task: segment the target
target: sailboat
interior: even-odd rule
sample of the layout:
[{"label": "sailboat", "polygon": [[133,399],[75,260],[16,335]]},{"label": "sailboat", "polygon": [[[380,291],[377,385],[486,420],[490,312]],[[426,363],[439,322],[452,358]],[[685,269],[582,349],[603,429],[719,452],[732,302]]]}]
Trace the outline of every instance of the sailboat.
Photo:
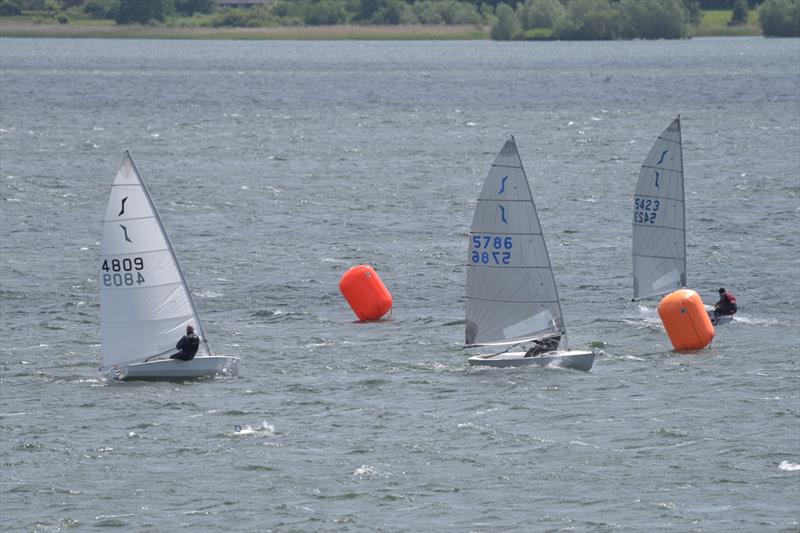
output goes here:
[{"label": "sailboat", "polygon": [[[685,193],[680,117],[676,117],[657,139],[641,167],[634,197],[632,245],[633,265],[633,300],[662,296],[687,286],[686,252]],[[714,317],[711,307],[705,307],[713,324],[718,325],[732,322],[732,316]]]},{"label": "sailboat", "polygon": [[[167,234],[149,193],[130,155],[127,151],[112,185],[110,197],[103,218],[99,278],[103,371],[107,377],[117,380],[148,379],[180,379],[237,374],[240,358],[213,355],[182,271]],[[177,351],[175,345],[182,336],[187,325],[192,325],[202,341],[196,356],[187,362],[168,358]]]},{"label": "sailboat", "polygon": [[[506,347],[498,352],[473,356],[468,359],[469,365],[485,365],[503,367],[528,365],[541,367],[554,366],[583,370],[591,370],[596,355],[591,351],[566,349],[566,331],[555,281],[535,205],[513,136],[504,145],[494,161],[478,198],[469,237],[466,297],[466,347]],[[529,344],[533,347],[520,351],[509,350]]]}]

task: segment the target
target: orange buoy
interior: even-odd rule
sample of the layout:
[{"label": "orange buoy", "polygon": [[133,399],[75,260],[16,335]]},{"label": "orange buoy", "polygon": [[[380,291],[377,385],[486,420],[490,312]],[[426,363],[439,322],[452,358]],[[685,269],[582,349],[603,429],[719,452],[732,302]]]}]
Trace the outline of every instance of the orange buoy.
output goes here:
[{"label": "orange buoy", "polygon": [[715,334],[715,330],[709,318],[701,298],[696,291],[688,289],[680,289],[665,296],[661,301],[658,307],[658,313],[674,348],[679,351],[700,349],[709,345]]},{"label": "orange buoy", "polygon": [[378,320],[390,310],[392,305],[392,296],[381,280],[376,271],[370,265],[357,265],[345,272],[339,283],[339,289],[358,318],[363,321]]}]

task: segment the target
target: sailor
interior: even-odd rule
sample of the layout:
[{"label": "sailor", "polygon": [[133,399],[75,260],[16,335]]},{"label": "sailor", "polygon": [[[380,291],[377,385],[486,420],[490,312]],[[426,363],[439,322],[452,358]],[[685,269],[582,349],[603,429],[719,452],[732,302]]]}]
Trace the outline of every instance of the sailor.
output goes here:
[{"label": "sailor", "polygon": [[172,355],[169,359],[179,359],[184,361],[188,361],[193,359],[199,348],[200,338],[194,333],[194,329],[192,325],[186,325],[186,334],[177,343],[176,348],[181,351]]},{"label": "sailor", "polygon": [[720,297],[719,301],[715,305],[713,311],[714,318],[721,316],[726,316],[735,314],[737,311],[736,297],[724,288],[720,288],[719,291]]},{"label": "sailor", "polygon": [[534,357],[557,350],[561,337],[560,335],[552,337],[533,340],[533,346],[525,352],[524,357]]}]

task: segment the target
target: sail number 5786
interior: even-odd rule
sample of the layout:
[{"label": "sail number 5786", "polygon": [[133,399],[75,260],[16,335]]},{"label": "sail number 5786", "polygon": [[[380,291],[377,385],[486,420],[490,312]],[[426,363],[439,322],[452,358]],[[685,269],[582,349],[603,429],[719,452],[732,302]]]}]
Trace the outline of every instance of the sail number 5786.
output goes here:
[{"label": "sail number 5786", "polygon": [[511,258],[511,252],[513,248],[513,238],[510,236],[503,237],[494,235],[472,235],[472,242],[471,261],[475,264],[510,264]]}]

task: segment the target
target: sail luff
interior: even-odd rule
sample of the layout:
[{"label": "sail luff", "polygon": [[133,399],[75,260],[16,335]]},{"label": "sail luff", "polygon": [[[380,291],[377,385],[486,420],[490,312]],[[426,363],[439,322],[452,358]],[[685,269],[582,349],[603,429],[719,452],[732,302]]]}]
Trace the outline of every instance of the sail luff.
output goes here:
[{"label": "sail luff", "polygon": [[197,329],[209,355],[213,354],[206,336],[190,290],[180,263],[177,258],[175,251],[168,234],[150,194],[148,189],[131,156],[129,151],[126,150],[126,156],[132,167],[152,211],[165,241],[170,254],[173,260],[193,313]]},{"label": "sail luff", "polygon": [[681,211],[682,225],[684,238],[683,239],[683,254],[682,285],[686,287],[687,259],[686,246],[687,246],[685,237],[686,233],[685,181],[685,177],[683,161],[682,142],[682,135],[680,119],[680,115],[678,115],[676,119],[677,127],[677,140],[681,156],[680,158],[681,194],[681,200],[683,204],[683,208]]}]

